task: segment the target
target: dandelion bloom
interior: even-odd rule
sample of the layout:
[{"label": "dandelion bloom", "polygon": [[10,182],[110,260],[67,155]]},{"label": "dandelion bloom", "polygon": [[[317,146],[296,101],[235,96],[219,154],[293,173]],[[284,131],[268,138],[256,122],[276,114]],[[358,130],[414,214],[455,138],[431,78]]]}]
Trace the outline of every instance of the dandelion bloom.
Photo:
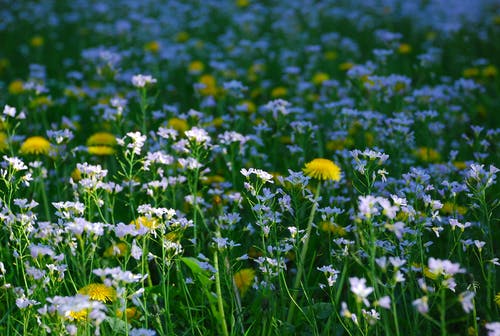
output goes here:
[{"label": "dandelion bloom", "polygon": [[40,136],[34,136],[26,139],[21,146],[20,151],[20,153],[25,154],[44,155],[48,155],[50,148],[50,142],[46,139]]},{"label": "dandelion bloom", "polygon": [[88,295],[91,300],[95,300],[107,303],[114,301],[116,296],[116,292],[114,288],[101,284],[96,283],[92,283],[84,287],[79,290],[78,293],[84,295]]},{"label": "dandelion bloom", "polygon": [[7,140],[7,136],[4,132],[0,132],[0,153],[8,148]]},{"label": "dandelion bloom", "polygon": [[326,180],[339,181],[341,176],[341,171],[339,167],[334,163],[330,160],[321,158],[317,158],[306,164],[303,170],[306,175],[310,177],[322,180]]},{"label": "dandelion bloom", "polygon": [[89,154],[94,155],[102,156],[109,155],[113,155],[115,152],[114,146],[117,144],[116,138],[113,134],[106,132],[98,132],[88,137],[87,142],[88,150]]},{"label": "dandelion bloom", "polygon": [[240,293],[243,296],[251,286],[254,280],[255,275],[255,271],[253,269],[249,268],[244,268],[246,269],[241,269],[241,270],[234,274],[234,282]]}]

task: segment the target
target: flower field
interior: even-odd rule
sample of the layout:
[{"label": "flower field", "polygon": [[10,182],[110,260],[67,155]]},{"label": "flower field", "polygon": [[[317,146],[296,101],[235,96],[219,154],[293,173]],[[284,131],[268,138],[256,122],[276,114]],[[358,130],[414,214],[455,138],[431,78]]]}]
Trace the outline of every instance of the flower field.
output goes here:
[{"label": "flower field", "polygon": [[500,189],[497,180],[500,165],[500,4],[495,0],[364,1],[262,0],[150,1],[6,1],[0,9],[0,335],[263,335],[500,335]]}]

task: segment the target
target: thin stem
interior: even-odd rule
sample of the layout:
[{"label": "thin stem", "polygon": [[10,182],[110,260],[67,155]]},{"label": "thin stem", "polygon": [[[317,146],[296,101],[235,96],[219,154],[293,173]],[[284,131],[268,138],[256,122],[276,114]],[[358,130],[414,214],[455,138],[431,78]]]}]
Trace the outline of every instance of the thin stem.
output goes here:
[{"label": "thin stem", "polygon": [[228,336],[229,335],[226,321],[225,316],[222,298],[222,293],[220,281],[220,272],[218,258],[218,253],[216,250],[214,253],[214,267],[216,271],[215,273],[216,287],[216,291],[218,304],[218,308],[220,317],[220,321],[222,329],[223,334],[224,336]]},{"label": "thin stem", "polygon": [[308,247],[309,242],[312,230],[312,225],[317,207],[317,203],[320,193],[321,187],[321,183],[318,183],[310,215],[308,221],[307,225],[305,238],[303,247],[300,255],[297,273],[292,289],[293,290],[292,294],[290,307],[288,313],[287,322],[290,323],[293,321],[296,306],[298,290],[304,270],[304,264],[307,253]]}]

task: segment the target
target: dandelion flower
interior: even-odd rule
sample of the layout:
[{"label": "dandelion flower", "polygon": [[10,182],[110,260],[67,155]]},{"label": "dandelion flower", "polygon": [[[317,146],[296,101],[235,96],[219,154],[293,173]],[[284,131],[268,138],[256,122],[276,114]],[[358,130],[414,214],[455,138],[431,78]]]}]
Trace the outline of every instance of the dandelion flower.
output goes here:
[{"label": "dandelion flower", "polygon": [[334,163],[330,160],[321,158],[316,158],[305,165],[305,167],[303,170],[306,175],[310,177],[322,180],[326,180],[339,181],[341,176],[341,171],[339,167]]},{"label": "dandelion flower", "polygon": [[13,95],[17,95],[22,93],[24,90],[24,85],[23,81],[19,80],[15,80],[11,82],[8,87],[8,92]]},{"label": "dandelion flower", "polygon": [[234,274],[234,280],[235,284],[239,291],[241,296],[245,295],[245,294],[251,286],[254,280],[255,275],[255,271],[253,269],[249,268],[244,268],[246,269],[241,269],[241,270]]},{"label": "dandelion flower", "polygon": [[96,283],[92,283],[84,287],[79,290],[78,293],[84,295],[88,295],[90,299],[107,303],[113,302],[116,297],[116,292],[114,288],[107,286],[103,284]]},{"label": "dandelion flower", "polygon": [[114,146],[117,144],[116,138],[113,134],[106,132],[97,132],[89,137],[87,140],[88,152],[92,155],[104,156],[109,155],[113,155],[115,152]]},{"label": "dandelion flower", "polygon": [[146,217],[147,216],[139,216],[139,217],[131,222],[131,224],[134,224],[138,230],[141,226],[151,229],[157,229],[160,223],[155,219]]},{"label": "dandelion flower", "polygon": [[46,139],[40,136],[34,136],[26,139],[21,146],[20,151],[20,153],[25,154],[44,155],[48,155],[50,148],[50,142]]},{"label": "dandelion flower", "polygon": [[127,244],[123,242],[119,242],[119,243],[112,245],[105,250],[103,254],[104,257],[118,257],[123,256],[128,252],[128,248]]},{"label": "dandelion flower", "polygon": [[7,140],[7,136],[4,132],[0,132],[0,153],[8,148]]},{"label": "dandelion flower", "polygon": [[189,129],[189,127],[188,122],[184,119],[182,119],[174,117],[174,118],[169,119],[168,124],[169,127],[181,133],[183,133]]}]

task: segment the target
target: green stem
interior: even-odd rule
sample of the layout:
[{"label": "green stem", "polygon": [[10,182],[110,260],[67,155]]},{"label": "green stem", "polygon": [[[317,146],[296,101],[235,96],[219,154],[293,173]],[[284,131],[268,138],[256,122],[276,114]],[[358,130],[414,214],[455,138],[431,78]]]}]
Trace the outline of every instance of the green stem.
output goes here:
[{"label": "green stem", "polygon": [[220,317],[219,322],[221,323],[222,331],[224,336],[228,336],[229,335],[226,321],[225,316],[222,298],[222,293],[220,281],[220,272],[218,258],[218,253],[216,250],[214,253],[214,267],[216,271],[215,274],[216,286],[216,290],[218,306],[219,313]]},{"label": "green stem", "polygon": [[295,309],[297,305],[296,300],[297,300],[298,290],[304,270],[304,264],[307,253],[314,217],[317,207],[317,203],[320,193],[321,187],[321,183],[318,183],[310,215],[308,221],[306,230],[306,234],[304,244],[300,255],[297,273],[292,289],[293,290],[292,294],[290,307],[288,313],[287,322],[292,323],[294,317]]}]

